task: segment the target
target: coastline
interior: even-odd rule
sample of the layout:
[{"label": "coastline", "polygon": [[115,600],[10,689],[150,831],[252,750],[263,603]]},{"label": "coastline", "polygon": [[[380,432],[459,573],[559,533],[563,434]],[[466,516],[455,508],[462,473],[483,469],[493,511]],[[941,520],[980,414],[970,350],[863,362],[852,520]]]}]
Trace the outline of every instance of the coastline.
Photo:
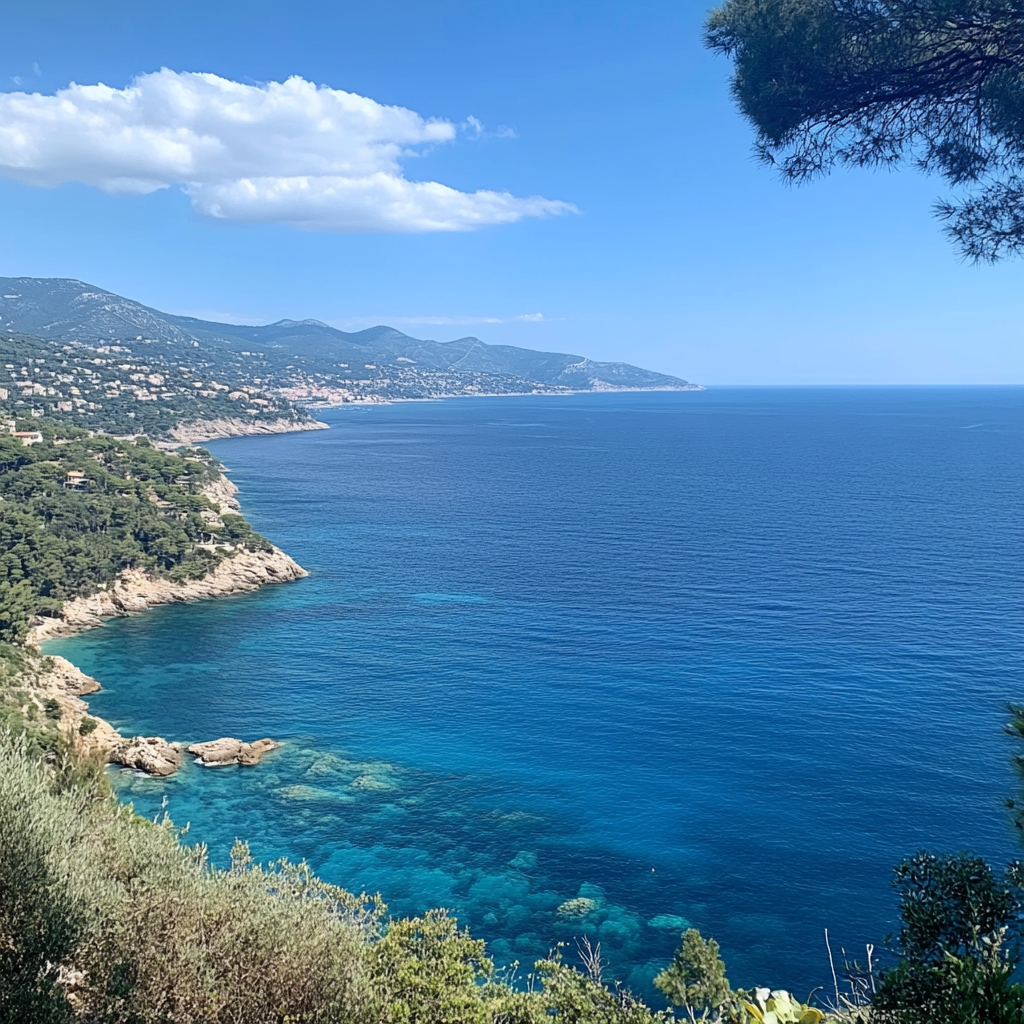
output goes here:
[{"label": "coastline", "polygon": [[[41,646],[47,641],[101,626],[107,619],[137,615],[159,605],[215,599],[247,593],[270,584],[290,582],[308,576],[308,571],[275,545],[269,551],[234,550],[203,578],[176,582],[145,570],[129,569],[91,595],[66,601],[53,616],[38,617],[26,636],[24,648],[37,702],[56,701],[60,709],[60,730],[79,753],[111,763],[126,763],[125,754],[131,756],[131,765],[156,774],[169,774],[180,762],[181,744],[169,743],[157,737],[126,737],[105,720],[90,714],[84,697],[101,690],[101,684],[62,656],[45,654]],[[222,474],[201,492],[224,511],[240,512],[236,486]],[[138,758],[139,746],[157,757]],[[304,429],[326,429],[325,423]]]},{"label": "coastline", "polygon": [[[200,601],[248,593],[270,584],[291,582],[309,575],[308,571],[275,545],[268,551],[236,550],[222,560],[210,573],[200,579],[176,582],[144,570],[129,569],[91,595],[66,601],[55,614],[38,618],[29,630],[24,643],[39,698],[56,700],[61,708],[61,729],[79,752],[118,764],[121,751],[137,748],[140,742],[158,745],[158,753],[166,755],[182,745],[151,737],[126,737],[105,720],[90,714],[84,697],[101,690],[101,684],[62,656],[45,654],[41,646],[50,640],[66,637],[101,626],[107,619],[137,615],[159,605]],[[331,428],[328,424],[316,420],[300,421],[281,419],[262,423],[233,419],[198,421],[180,425],[172,432],[179,444],[232,437],[269,435]],[[237,487],[223,472],[200,492],[223,511],[241,513]],[[527,397],[520,394],[476,394],[409,399],[371,399],[316,406],[325,410],[357,405],[440,401],[446,398]],[[603,389],[604,393],[626,391],[704,390],[700,385],[683,388]],[[528,397],[547,397],[593,392],[537,391]],[[157,774],[168,774],[144,764],[134,765]],[[84,735],[78,729],[87,721],[94,723]]]},{"label": "coastline", "polygon": [[313,419],[307,421],[291,419],[283,417],[268,421],[259,421],[247,420],[239,417],[211,420],[198,420],[179,424],[169,431],[170,436],[179,444],[194,444],[206,441],[234,437],[267,435],[325,429],[329,429],[329,425]]},{"label": "coastline", "polygon": [[65,603],[56,615],[43,618],[30,628],[25,644],[38,650],[48,640],[67,636],[102,625],[105,620],[139,614],[157,605],[189,602],[230,596],[250,592],[268,584],[289,582],[307,576],[308,572],[278,547],[268,551],[240,551],[226,558],[211,572],[200,579],[175,582],[142,570],[130,569],[122,573],[114,583],[87,597],[79,597]]},{"label": "coastline", "polygon": [[412,398],[371,396],[356,398],[348,398],[335,402],[319,400],[315,398],[294,401],[303,408],[313,411],[324,411],[362,405],[381,405],[407,403],[444,401],[454,399],[479,398],[566,397],[576,395],[593,394],[691,392],[706,391],[703,385],[689,383],[681,387],[597,387],[582,389],[539,389],[528,392],[468,392],[456,394],[432,395]]}]

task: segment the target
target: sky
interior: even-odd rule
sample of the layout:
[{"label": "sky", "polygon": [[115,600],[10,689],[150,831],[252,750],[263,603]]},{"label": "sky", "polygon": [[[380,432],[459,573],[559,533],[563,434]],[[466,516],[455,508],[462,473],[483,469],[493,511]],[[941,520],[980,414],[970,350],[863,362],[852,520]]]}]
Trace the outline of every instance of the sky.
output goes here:
[{"label": "sky", "polygon": [[1024,384],[1024,261],[979,268],[961,263],[930,213],[944,183],[911,172],[839,172],[824,181],[792,189],[752,158],[752,134],[729,99],[729,63],[701,47],[702,3],[584,0],[307,2],[3,0],[0,20],[0,276],[75,277],[169,312],[238,323],[312,317],[351,331],[381,323],[437,341],[463,337],[629,362],[704,384]]}]

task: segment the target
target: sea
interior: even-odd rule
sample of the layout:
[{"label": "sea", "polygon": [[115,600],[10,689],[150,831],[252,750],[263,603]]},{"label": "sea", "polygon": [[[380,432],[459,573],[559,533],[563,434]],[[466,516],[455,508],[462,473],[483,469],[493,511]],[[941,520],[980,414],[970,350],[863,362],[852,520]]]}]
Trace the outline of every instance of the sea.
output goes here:
[{"label": "sea", "polygon": [[655,1001],[651,983],[690,926],[719,941],[732,985],[833,990],[826,931],[835,963],[884,959],[899,922],[893,865],[918,850],[975,852],[1000,865],[1021,852],[1003,802],[1016,791],[1005,703],[1024,699],[1024,388],[805,388],[478,398],[346,407],[320,413],[331,430],[214,441],[252,524],[309,569],[309,578],[236,598],[160,608],[48,645],[103,683],[89,706],[125,732],[185,740],[278,738],[284,746],[255,767],[206,768],[190,763],[168,780],[112,769],[115,790],[148,818],[166,814],[222,866],[235,839],[247,840],[257,860],[304,859],[323,877],[354,891],[381,892],[395,917],[445,906],[521,981],[554,948],[573,963],[581,936],[600,943],[607,977]]}]

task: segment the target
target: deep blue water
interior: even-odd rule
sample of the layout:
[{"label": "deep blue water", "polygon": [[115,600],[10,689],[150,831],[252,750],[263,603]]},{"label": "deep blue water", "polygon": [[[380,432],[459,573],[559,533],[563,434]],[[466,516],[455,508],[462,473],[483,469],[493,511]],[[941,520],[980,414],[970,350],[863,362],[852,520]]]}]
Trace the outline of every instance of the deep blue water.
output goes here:
[{"label": "deep blue water", "polygon": [[[309,579],[235,599],[161,609],[51,645],[104,683],[91,707],[126,730],[192,741],[226,735],[285,738],[288,745],[257,768],[187,769],[163,782],[118,772],[118,789],[150,816],[167,794],[171,816],[223,862],[234,837],[248,837],[257,857],[306,857],[321,874],[352,889],[382,890],[395,914],[448,905],[504,960],[529,961],[585,930],[599,937],[616,976],[645,991],[688,921],[720,939],[733,983],[808,989],[829,979],[822,929],[852,953],[894,928],[891,865],[917,848],[972,849],[999,860],[1016,853],[1001,801],[1014,785],[1002,726],[1005,700],[1024,697],[1024,388],[836,389],[720,389],[691,393],[478,399],[346,409],[326,414],[330,431],[210,444],[231,470],[250,520],[311,571]],[[582,892],[597,908],[585,921],[558,917],[557,906]]]}]

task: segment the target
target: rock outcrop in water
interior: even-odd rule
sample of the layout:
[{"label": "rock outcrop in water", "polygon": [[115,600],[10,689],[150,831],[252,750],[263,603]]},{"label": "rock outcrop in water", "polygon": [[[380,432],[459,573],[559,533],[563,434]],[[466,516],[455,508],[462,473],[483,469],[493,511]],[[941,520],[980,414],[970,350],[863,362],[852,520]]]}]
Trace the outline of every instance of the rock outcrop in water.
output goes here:
[{"label": "rock outcrop in water", "polygon": [[[184,744],[176,742],[169,742],[161,737],[143,737],[123,738],[115,733],[107,755],[108,762],[164,778],[174,773],[182,764]],[[222,738],[217,740],[193,744],[188,747],[188,752],[196,756],[197,763],[207,766],[220,766],[236,764],[255,766],[268,751],[278,748],[279,744],[267,737],[248,744],[235,738]]]},{"label": "rock outcrop in water", "polygon": [[222,738],[217,740],[193,744],[188,747],[188,752],[195,755],[199,764],[206,766],[222,766],[235,764],[248,765],[258,764],[263,755],[279,746],[275,741],[266,737],[249,744],[233,738]]},{"label": "rock outcrop in water", "polygon": [[155,776],[165,777],[173,774],[181,764],[182,756],[182,745],[178,743],[170,743],[159,737],[139,737],[122,739],[114,745],[109,755],[109,762],[140,770]]}]

